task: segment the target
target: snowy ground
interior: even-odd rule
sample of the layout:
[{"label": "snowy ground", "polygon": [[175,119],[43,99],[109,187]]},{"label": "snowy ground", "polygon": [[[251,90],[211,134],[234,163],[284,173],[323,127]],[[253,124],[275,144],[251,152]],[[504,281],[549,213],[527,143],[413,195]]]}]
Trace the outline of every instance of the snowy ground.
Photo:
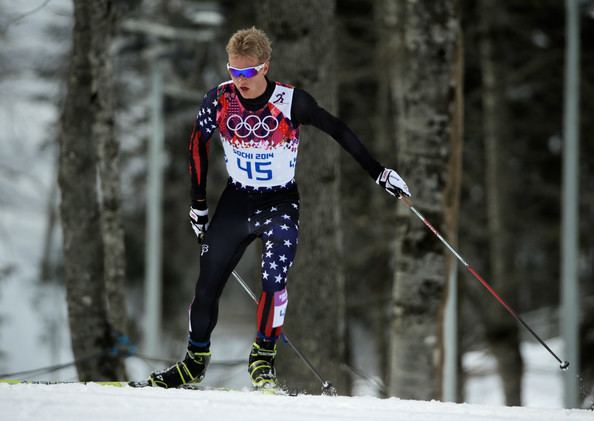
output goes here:
[{"label": "snowy ground", "polygon": [[0,412],[3,420],[42,420],[47,421],[112,420],[143,421],[147,419],[170,420],[188,419],[205,420],[261,420],[265,417],[277,420],[338,421],[348,420],[459,421],[533,421],[566,421],[593,420],[592,412],[583,410],[543,409],[516,407],[506,407],[399,400],[394,398],[389,399],[312,396],[300,396],[296,397],[263,395],[252,392],[201,391],[121,388],[93,385],[14,385],[0,384]]},{"label": "snowy ground", "polygon": [[[557,408],[563,407],[563,396],[562,385],[563,377],[567,373],[560,370],[558,365],[539,343],[531,342],[524,342],[521,347],[525,370],[523,380],[523,404],[530,407]],[[470,376],[465,388],[466,401],[494,405],[504,405],[504,400],[501,379],[496,374],[496,362],[492,356],[484,351],[465,353],[463,360],[464,369]],[[562,356],[562,343],[560,339],[554,339],[546,342],[555,351]]]}]

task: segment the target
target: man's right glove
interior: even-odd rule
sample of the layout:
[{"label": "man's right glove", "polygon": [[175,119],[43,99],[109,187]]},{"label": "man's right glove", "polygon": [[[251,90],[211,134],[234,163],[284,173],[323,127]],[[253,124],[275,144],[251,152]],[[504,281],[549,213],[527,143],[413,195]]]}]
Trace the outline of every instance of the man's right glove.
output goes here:
[{"label": "man's right glove", "polygon": [[403,196],[406,197],[410,197],[411,195],[407,185],[396,171],[391,169],[385,168],[380,174],[377,178],[376,183],[383,187],[388,193],[399,198]]},{"label": "man's right glove", "polygon": [[193,229],[198,239],[199,243],[202,243],[209,224],[208,219],[208,209],[206,201],[199,201],[193,200],[189,213],[190,222]]}]

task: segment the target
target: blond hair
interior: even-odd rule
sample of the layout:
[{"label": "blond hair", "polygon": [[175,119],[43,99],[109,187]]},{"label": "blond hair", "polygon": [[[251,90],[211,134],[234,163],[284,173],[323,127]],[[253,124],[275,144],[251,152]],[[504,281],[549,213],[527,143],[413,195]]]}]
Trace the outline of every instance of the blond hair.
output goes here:
[{"label": "blond hair", "polygon": [[272,51],[271,42],[267,35],[261,30],[253,26],[250,28],[239,30],[231,36],[226,47],[227,54],[230,56],[252,56],[257,58],[262,63],[270,60]]}]

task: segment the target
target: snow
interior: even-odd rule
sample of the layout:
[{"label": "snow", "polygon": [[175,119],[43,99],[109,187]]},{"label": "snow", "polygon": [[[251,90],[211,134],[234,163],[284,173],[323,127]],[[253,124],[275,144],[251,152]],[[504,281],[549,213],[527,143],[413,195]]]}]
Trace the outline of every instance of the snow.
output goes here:
[{"label": "snow", "polygon": [[537,420],[541,421],[592,420],[592,412],[584,410],[545,409],[517,407],[503,407],[469,404],[459,404],[365,397],[335,397],[304,395],[295,397],[266,395],[247,391],[204,391],[122,388],[107,386],[74,384],[58,385],[16,385],[0,384],[0,413],[3,419],[12,421],[23,420],[65,421],[94,420],[125,420],[130,421],[152,419],[240,420],[245,421],[260,420],[264,417],[290,421],[294,420],[323,421],[344,420],[469,421]]},{"label": "snow", "polygon": [[[522,342],[521,351],[525,368],[523,380],[523,403],[527,406],[549,408],[559,408],[563,407],[562,377],[566,372],[561,371],[558,365],[539,343],[533,342]],[[500,378],[496,374],[496,361],[490,354],[484,351],[477,351],[464,354],[463,363],[465,371],[471,374],[465,386],[465,397],[468,402],[478,402],[493,405],[504,405],[504,397]],[[556,354],[563,355],[562,348],[562,341],[557,337],[546,342]]]}]

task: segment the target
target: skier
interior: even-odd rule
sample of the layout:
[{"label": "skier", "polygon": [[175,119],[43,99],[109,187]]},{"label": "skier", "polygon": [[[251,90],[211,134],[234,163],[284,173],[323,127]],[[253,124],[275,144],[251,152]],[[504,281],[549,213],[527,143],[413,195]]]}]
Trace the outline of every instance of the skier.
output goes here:
[{"label": "skier", "polygon": [[[262,271],[262,290],[257,309],[257,333],[249,356],[248,371],[254,388],[275,387],[277,383],[275,368],[276,342],[281,332],[288,300],[286,286],[288,269],[292,266],[298,241],[299,219],[299,194],[294,176],[299,142],[299,125],[312,125],[328,134],[353,156],[374,181],[394,196],[411,196],[408,187],[396,171],[381,166],[369,153],[357,136],[341,121],[319,106],[314,98],[304,90],[270,80],[267,76],[270,67],[271,43],[263,31],[254,27],[237,31],[230,39],[226,48],[228,59],[227,66],[231,79],[208,91],[198,112],[189,144],[189,170],[191,177],[191,194],[190,223],[201,245],[200,272],[189,314],[189,341],[185,359],[162,371],[152,373],[148,381],[149,385],[169,388],[202,381],[210,359],[210,337],[217,321],[219,299],[227,280],[248,245],[256,238],[263,240]],[[206,195],[209,141],[217,128],[223,145],[229,178],[210,224]]]}]

